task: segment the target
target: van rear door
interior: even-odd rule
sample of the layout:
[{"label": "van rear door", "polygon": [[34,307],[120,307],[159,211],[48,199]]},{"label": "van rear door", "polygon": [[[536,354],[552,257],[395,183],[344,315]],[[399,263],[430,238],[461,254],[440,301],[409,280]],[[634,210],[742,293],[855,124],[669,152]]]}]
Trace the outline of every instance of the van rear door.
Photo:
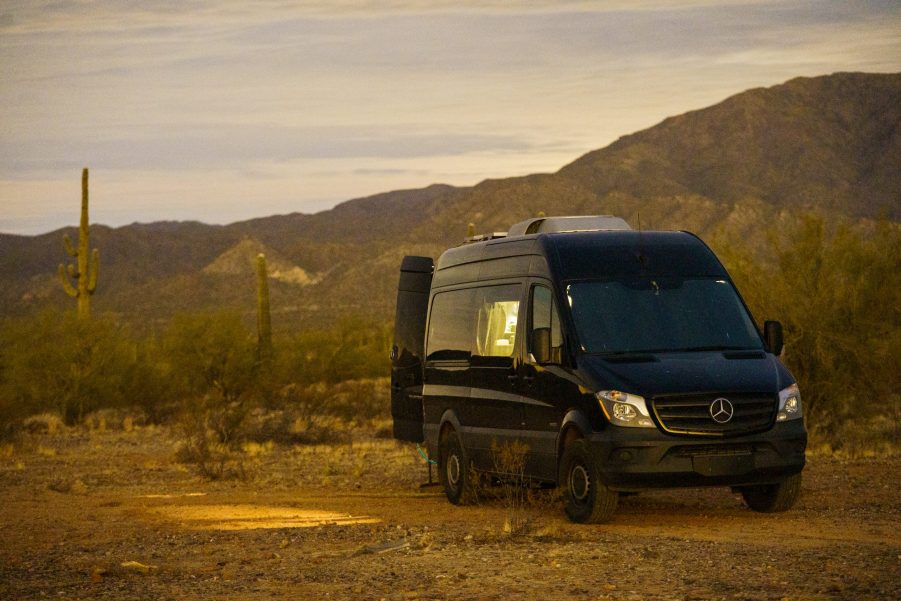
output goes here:
[{"label": "van rear door", "polygon": [[394,437],[400,440],[423,442],[422,367],[425,327],[434,262],[430,257],[406,256],[402,262],[398,288],[393,345],[391,351],[391,394]]}]

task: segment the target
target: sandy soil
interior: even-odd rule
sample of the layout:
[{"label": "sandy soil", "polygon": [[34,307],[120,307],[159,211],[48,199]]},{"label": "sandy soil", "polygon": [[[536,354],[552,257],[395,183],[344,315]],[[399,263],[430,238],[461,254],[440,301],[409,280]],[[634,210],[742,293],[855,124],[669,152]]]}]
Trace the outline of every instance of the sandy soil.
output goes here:
[{"label": "sandy soil", "polygon": [[624,499],[612,523],[593,527],[569,524],[551,494],[539,494],[524,506],[512,504],[497,490],[476,506],[454,507],[436,487],[420,488],[427,470],[413,447],[378,439],[348,445],[296,448],[258,447],[247,466],[248,481],[208,482],[173,461],[177,444],[167,429],[141,428],[128,432],[71,431],[55,435],[28,435],[14,445],[0,445],[0,599],[707,599],[901,599],[901,510],[898,493],[901,459],[843,461],[815,456],[808,461],[800,505],[785,514],[763,515],[746,510],[739,497],[723,489],[652,492]]}]

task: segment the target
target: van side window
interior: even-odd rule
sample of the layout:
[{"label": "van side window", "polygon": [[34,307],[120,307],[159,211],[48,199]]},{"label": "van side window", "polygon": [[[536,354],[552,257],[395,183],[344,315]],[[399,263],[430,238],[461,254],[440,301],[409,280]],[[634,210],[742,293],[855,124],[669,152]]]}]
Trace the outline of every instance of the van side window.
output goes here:
[{"label": "van side window", "polygon": [[473,354],[486,357],[512,357],[516,342],[516,331],[520,299],[520,288],[517,284],[505,286],[492,286],[478,289],[477,296],[476,334],[473,349]]},{"label": "van side window", "polygon": [[470,358],[473,338],[476,309],[476,289],[464,289],[439,293],[434,296],[429,321],[427,352],[427,360],[466,360]]},{"label": "van side window", "polygon": [[[550,329],[551,350],[552,358],[555,362],[559,362],[561,357],[561,351],[563,340],[557,308],[551,290],[547,287],[538,285],[533,287],[532,291],[531,314],[531,330],[546,328]],[[530,334],[529,340],[533,339]]]},{"label": "van side window", "polygon": [[428,331],[427,360],[468,360],[473,355],[488,357],[513,357],[516,342],[516,332],[521,290],[518,284],[456,290],[438,293],[433,298]]}]

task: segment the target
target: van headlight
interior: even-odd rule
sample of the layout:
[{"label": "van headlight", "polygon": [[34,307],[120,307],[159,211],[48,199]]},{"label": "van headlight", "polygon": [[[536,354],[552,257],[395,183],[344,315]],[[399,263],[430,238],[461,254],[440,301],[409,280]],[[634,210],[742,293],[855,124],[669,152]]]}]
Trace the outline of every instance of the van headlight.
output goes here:
[{"label": "van headlight", "polygon": [[777,414],[777,421],[783,421],[801,418],[803,415],[801,399],[798,384],[792,384],[779,392],[779,410]]},{"label": "van headlight", "polygon": [[641,396],[614,390],[596,392],[598,400],[605,415],[610,423],[620,426],[654,428],[655,426],[650,417],[645,399]]}]

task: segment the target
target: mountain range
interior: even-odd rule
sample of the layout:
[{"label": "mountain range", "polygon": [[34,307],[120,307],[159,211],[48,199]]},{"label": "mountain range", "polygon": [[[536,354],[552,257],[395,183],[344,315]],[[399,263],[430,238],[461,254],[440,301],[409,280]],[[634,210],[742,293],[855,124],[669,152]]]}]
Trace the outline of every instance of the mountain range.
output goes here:
[{"label": "mountain range", "polygon": [[[765,232],[799,211],[814,210],[832,219],[863,221],[881,218],[901,222],[901,74],[840,73],[816,78],[796,78],[778,86],[748,90],[707,108],[669,118],[654,127],[622,137],[605,148],[587,153],[556,172],[484,181],[470,188],[436,184],[422,189],[390,192],[348,201],[321,213],[279,215],[219,226],[190,222],[160,222],[112,228],[92,224],[91,244],[101,250],[101,268],[94,304],[95,311],[116,313],[139,328],[155,328],[177,312],[239,306],[251,316],[255,306],[254,256],[261,251],[268,256],[274,328],[286,331],[321,325],[349,313],[386,321],[392,317],[398,265],[403,254],[436,256],[446,248],[461,242],[471,221],[479,232],[502,231],[513,223],[537,214],[614,214],[643,229],[687,229],[706,237],[725,236],[765,244]],[[36,236],[0,235],[0,315],[20,315],[48,305],[68,306],[72,300],[65,296],[55,274],[57,264],[67,260],[61,241],[64,232],[77,239],[76,227]]]}]

